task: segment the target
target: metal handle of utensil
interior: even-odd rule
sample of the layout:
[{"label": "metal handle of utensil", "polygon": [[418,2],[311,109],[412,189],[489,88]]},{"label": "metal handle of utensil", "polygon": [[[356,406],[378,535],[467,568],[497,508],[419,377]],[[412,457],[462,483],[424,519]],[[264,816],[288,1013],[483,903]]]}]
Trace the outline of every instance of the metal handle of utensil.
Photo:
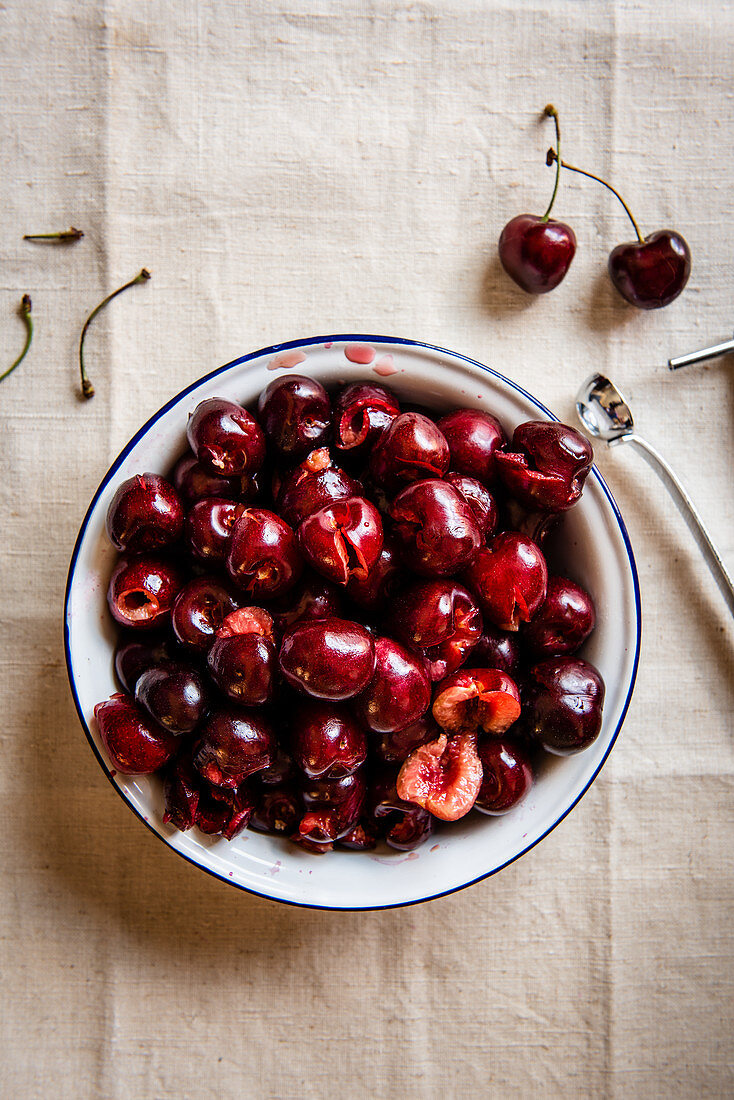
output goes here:
[{"label": "metal handle of utensil", "polygon": [[671,358],[668,361],[668,366],[670,370],[676,370],[689,365],[708,360],[715,357],[729,353],[734,352],[734,339],[713,346],[701,349],[684,355]]},{"label": "metal handle of utensil", "polygon": [[609,443],[609,447],[624,443],[631,443],[660,477],[671,495],[701,551],[728,605],[730,611],[734,616],[734,583],[693,502],[673,471],[660,454],[645,440],[631,432],[620,436]]}]

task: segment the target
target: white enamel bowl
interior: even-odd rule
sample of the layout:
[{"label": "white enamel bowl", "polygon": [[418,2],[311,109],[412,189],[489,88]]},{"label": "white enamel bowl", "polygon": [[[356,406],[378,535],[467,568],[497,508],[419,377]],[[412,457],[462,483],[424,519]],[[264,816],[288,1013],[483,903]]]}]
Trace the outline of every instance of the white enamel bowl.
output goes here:
[{"label": "white enamel bowl", "polygon": [[256,399],[278,370],[300,371],[329,385],[362,378],[386,383],[403,399],[441,410],[464,406],[486,409],[499,417],[508,431],[526,419],[554,419],[551,413],[529,394],[503,376],[463,356],[423,344],[381,337],[333,336],[281,345],[248,355],[208,375],[171,400],[130,441],[105,476],[84,519],[71,560],[65,606],[65,639],[69,678],[79,716],[91,746],[111,783],[147,827],[184,858],[227,883],[269,898],[298,905],[342,909],[370,909],[405,905],[447,894],[489,876],[528,851],[562,820],[593,782],[613,746],[628,707],[637,668],[640,638],[640,599],[635,563],[625,527],[611,494],[595,468],[587,481],[581,502],[563,519],[564,564],[569,575],[591,592],[597,609],[597,628],[581,652],[600,669],[607,687],[601,736],[585,751],[567,758],[548,757],[528,798],[506,816],[491,818],[477,813],[438,831],[417,851],[334,852],[320,858],[303,852],[287,840],[247,830],[232,842],[206,836],[195,829],[183,834],[162,822],[163,793],[158,780],[112,775],[93,717],[94,705],[118,690],[113,673],[114,628],[106,606],[106,588],[116,555],[104,532],[105,513],[118,484],[139,471],[167,472],[184,449],[187,416],[202,399],[218,395],[246,404]]}]

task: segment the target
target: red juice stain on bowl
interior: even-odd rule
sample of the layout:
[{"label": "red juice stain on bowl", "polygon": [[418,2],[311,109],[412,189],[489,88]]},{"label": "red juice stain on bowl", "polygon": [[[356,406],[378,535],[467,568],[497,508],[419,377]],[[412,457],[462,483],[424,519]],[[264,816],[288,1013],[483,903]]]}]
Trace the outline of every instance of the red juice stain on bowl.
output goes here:
[{"label": "red juice stain on bowl", "polygon": [[305,361],[307,357],[301,350],[291,350],[282,352],[273,357],[268,364],[267,370],[287,369],[291,369]]},{"label": "red juice stain on bowl", "polygon": [[329,341],[324,343],[324,348],[328,349],[332,347],[333,345],[333,341]]},{"label": "red juice stain on bowl", "polygon": [[372,368],[376,374],[383,377],[387,377],[398,372],[398,368],[395,366],[393,356],[389,353],[380,358]]},{"label": "red juice stain on bowl", "polygon": [[347,344],[344,350],[345,357],[351,362],[358,364],[365,365],[370,363],[374,360],[376,353],[374,348],[365,344]]}]

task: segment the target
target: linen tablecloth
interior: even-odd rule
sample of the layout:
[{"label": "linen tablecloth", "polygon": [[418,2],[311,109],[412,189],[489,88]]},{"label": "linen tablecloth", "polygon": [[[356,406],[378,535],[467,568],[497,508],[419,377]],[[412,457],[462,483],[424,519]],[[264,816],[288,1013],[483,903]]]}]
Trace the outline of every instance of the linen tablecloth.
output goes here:
[{"label": "linen tablecloth", "polygon": [[[600,777],[572,814],[537,848],[492,879],[443,900],[405,910],[350,915],[290,909],[230,889],[180,860],[145,831],[110,789],[79,728],[67,684],[62,649],[62,600],[69,557],[86,505],[109,463],[141,423],[178,390],[218,365],[257,347],[322,332],[382,332],[451,347],[502,370],[572,422],[575,388],[595,368],[609,374],[629,396],[641,433],[672,459],[733,567],[732,358],[669,375],[666,358],[732,334],[733,234],[734,9],[729,3],[448,0],[165,2],[6,0],[0,5],[2,364],[11,363],[23,344],[19,297],[31,293],[36,332],[30,355],[0,387],[2,426],[2,753],[0,1096],[16,1098],[401,1097],[720,1097],[732,1095],[732,626],[722,600],[677,512],[653,474],[634,454],[597,447],[597,459],[621,507],[637,556],[645,612],[639,680],[622,734]],[[559,108],[567,159],[611,180],[625,195],[644,231],[673,227],[688,239],[694,260],[690,284],[673,306],[647,314],[626,306],[607,282],[606,254],[632,233],[621,206],[600,186],[566,174],[555,212],[575,227],[579,252],[563,285],[543,298],[528,298],[503,275],[496,258],[497,235],[510,216],[545,210],[553,179],[544,161],[553,126],[540,115],[548,100]],[[76,346],[89,309],[145,265],[153,278],[115,301],[90,330],[86,357],[98,394],[87,404],[77,398]],[[74,224],[86,235],[74,246],[30,244],[20,238]]]}]

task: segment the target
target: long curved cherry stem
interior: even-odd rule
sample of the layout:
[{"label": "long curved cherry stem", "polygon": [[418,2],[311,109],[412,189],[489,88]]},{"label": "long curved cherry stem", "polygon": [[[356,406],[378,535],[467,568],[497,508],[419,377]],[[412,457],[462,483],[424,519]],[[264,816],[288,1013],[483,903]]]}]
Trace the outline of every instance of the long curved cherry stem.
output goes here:
[{"label": "long curved cherry stem", "polygon": [[31,315],[32,305],[31,299],[28,294],[24,294],[21,301],[19,312],[26,326],[26,339],[25,344],[21,353],[11,366],[4,371],[0,377],[0,383],[12,373],[25,357],[30,347],[33,335],[33,323]]},{"label": "long curved cherry stem", "polygon": [[71,226],[68,230],[53,233],[39,234],[25,234],[22,239],[30,241],[48,241],[71,242],[76,241],[84,237],[84,231]]},{"label": "long curved cherry stem", "polygon": [[546,164],[549,166],[555,161],[557,165],[557,171],[559,166],[570,171],[580,174],[601,184],[613,193],[617,198],[626,212],[635,230],[638,239],[641,243],[645,242],[635,219],[626,203],[616,189],[599,177],[579,168],[575,167],[560,159],[555,150],[549,148],[546,158]]},{"label": "long curved cherry stem", "polygon": [[554,187],[549,204],[542,218],[543,223],[549,220],[550,213],[555,201],[559,184],[561,160],[560,159],[560,128],[558,112],[552,104],[548,104],[544,110],[545,117],[552,117],[554,121],[556,134],[556,153],[557,167]]},{"label": "long curved cherry stem", "polygon": [[88,399],[94,396],[95,390],[87,375],[84,363],[83,350],[86,333],[92,321],[99,312],[113,299],[127,289],[141,282],[149,280],[151,276],[147,269],[143,268],[137,276],[103,299],[91,313],[83,326],[79,346],[79,359],[82,395]]}]

